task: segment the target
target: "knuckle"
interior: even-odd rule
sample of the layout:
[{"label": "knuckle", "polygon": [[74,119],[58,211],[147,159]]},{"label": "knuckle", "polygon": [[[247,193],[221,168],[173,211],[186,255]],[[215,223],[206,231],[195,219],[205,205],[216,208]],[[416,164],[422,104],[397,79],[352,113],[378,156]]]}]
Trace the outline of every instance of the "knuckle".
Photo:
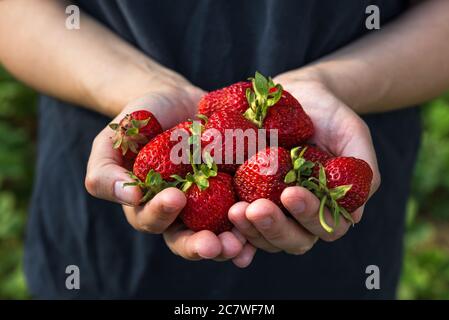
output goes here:
[{"label": "knuckle", "polygon": [[146,223],[139,221],[137,226],[139,231],[152,234],[160,234],[165,230],[158,225]]},{"label": "knuckle", "polygon": [[297,248],[293,248],[286,251],[288,254],[297,255],[303,255],[308,252],[311,248],[312,247],[295,247]]},{"label": "knuckle", "polygon": [[278,229],[274,229],[267,232],[265,237],[269,240],[272,241],[282,240],[283,238],[283,233]]},{"label": "knuckle", "polygon": [[85,179],[85,187],[86,189],[91,195],[96,196],[100,178],[99,175],[94,173],[94,172],[91,171],[87,173]]}]

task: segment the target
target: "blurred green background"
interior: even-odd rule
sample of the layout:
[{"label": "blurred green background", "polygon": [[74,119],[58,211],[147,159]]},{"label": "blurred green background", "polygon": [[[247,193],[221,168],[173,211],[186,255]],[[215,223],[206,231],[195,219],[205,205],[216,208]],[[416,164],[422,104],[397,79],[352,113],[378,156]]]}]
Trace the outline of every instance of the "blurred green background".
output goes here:
[{"label": "blurred green background", "polygon": [[[398,295],[400,299],[449,299],[449,93],[427,104],[423,110],[423,122],[424,130],[422,146],[414,176],[412,191],[407,210],[407,226],[405,259],[402,277]],[[36,123],[36,102],[37,96],[33,91],[17,82],[0,68],[0,298],[15,299],[29,298],[23,273],[22,259],[23,255],[23,240],[28,202],[32,187],[35,151]]]}]

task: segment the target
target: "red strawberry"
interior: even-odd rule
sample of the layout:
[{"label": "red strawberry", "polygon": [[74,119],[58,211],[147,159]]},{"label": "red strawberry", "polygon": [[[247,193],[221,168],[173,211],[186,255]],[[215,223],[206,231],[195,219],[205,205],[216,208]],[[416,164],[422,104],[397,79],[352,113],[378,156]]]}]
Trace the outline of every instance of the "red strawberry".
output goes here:
[{"label": "red strawberry", "polygon": [[267,129],[267,134],[269,135],[272,129],[277,129],[278,137],[278,144],[283,147],[288,149],[304,142],[312,136],[314,132],[312,121],[299,104],[278,104],[268,109],[267,115],[264,121],[263,128]]},{"label": "red strawberry", "polygon": [[217,168],[215,164],[208,164],[201,164],[199,170],[193,165],[194,174],[188,173],[184,180],[178,176],[174,176],[178,181],[183,183],[182,189],[185,193],[187,201],[185,206],[180,214],[181,219],[187,227],[194,231],[209,230],[217,234],[227,231],[232,230],[232,225],[228,218],[228,209],[236,202],[236,198],[232,182],[232,176],[225,173],[217,172]]},{"label": "red strawberry", "polygon": [[271,130],[277,130],[279,146],[289,149],[307,140],[313,135],[314,131],[313,123],[300,104],[291,94],[284,90],[280,84],[275,85],[270,78],[266,78],[257,71],[255,76],[252,80],[252,91],[247,91],[247,98],[249,103],[249,107],[245,112],[245,117],[250,120],[261,128],[267,129],[268,136]]},{"label": "red strawberry", "polygon": [[[206,124],[201,138],[203,151],[208,145],[212,148],[209,152],[216,162],[220,171],[224,171],[232,174],[237,170],[238,166],[248,159],[248,155],[252,155],[256,152],[258,137],[258,127],[244,117],[242,113],[231,110],[221,110],[212,114]],[[230,140],[225,138],[233,132],[232,141],[232,149],[228,145],[229,151],[230,161],[226,161],[226,143]],[[217,160],[219,155],[222,159]],[[241,155],[241,161],[239,158]]]},{"label": "red strawberry", "polygon": [[310,144],[306,144],[299,146],[299,152],[300,152],[304,149],[305,149],[304,153],[301,155],[308,161],[321,163],[323,164],[328,160],[334,157],[334,156],[326,151],[325,151],[314,145]]},{"label": "red strawberry", "polygon": [[161,126],[152,113],[146,110],[139,110],[126,115],[119,123],[112,123],[108,126],[115,131],[113,138],[113,149],[120,149],[123,156],[123,166],[130,170],[138,153],[143,146],[155,136],[162,132]]},{"label": "red strawberry", "polygon": [[224,88],[210,92],[201,98],[198,107],[198,113],[208,116],[207,117],[211,116],[214,112],[225,109],[229,109],[237,111],[241,113],[245,112],[249,108],[248,102],[246,98],[246,90],[252,87],[252,83],[247,81],[245,82],[240,82],[236,83]]},{"label": "red strawberry", "polygon": [[237,194],[240,200],[250,202],[263,198],[269,199],[281,207],[280,195],[285,188],[294,184],[284,182],[284,177],[292,170],[292,164],[289,152],[281,147],[270,147],[261,151],[251,157],[242,165],[238,169],[234,177],[234,183]]},{"label": "red strawberry", "polygon": [[307,161],[315,163],[312,173],[304,174],[306,176],[310,176],[310,174],[318,178],[319,168],[319,164],[324,164],[328,160],[334,157],[333,155],[321,149],[314,145],[309,144],[305,144],[291,150],[295,152],[302,157]]},{"label": "red strawberry", "polygon": [[327,179],[327,188],[332,189],[344,185],[350,185],[352,186],[343,197],[338,199],[337,203],[344,208],[350,213],[353,212],[367,201],[373,176],[373,173],[369,165],[363,160],[352,157],[337,157],[326,162],[324,166]]},{"label": "red strawberry", "polygon": [[[190,130],[191,122],[182,122],[176,126],[158,135],[154,138],[141,149],[136,158],[133,169],[134,178],[136,178],[140,187],[144,189],[145,192],[153,190],[157,190],[161,187],[160,183],[166,186],[165,182],[174,180],[170,177],[175,174],[183,176],[192,170],[189,163],[176,163],[171,159],[170,155],[173,147],[179,143],[182,138],[180,135],[176,141],[171,141],[171,134],[176,130],[180,130],[177,132],[184,132],[185,135],[190,135]],[[152,194],[147,196],[146,201],[156,193],[152,192]]]},{"label": "red strawberry", "polygon": [[351,157],[336,157],[326,161],[324,165],[320,164],[319,177],[312,177],[303,182],[303,186],[307,187],[321,199],[321,203],[319,215],[321,224],[328,232],[332,232],[333,228],[327,225],[324,219],[324,206],[326,205],[332,212],[335,224],[338,225],[339,215],[343,215],[348,220],[353,222],[350,213],[354,211],[361,206],[367,201],[373,176],[373,173],[370,167],[365,161]]},{"label": "red strawberry", "polygon": [[312,121],[304,111],[299,102],[289,93],[282,89],[281,85],[275,85],[273,81],[256,72],[255,78],[251,79],[251,82],[240,82],[216,91],[211,92],[203,97],[199,104],[198,112],[209,116],[217,111],[225,109],[244,113],[245,117],[260,128],[264,128],[268,130],[278,129],[278,144],[283,147],[290,148],[304,142],[312,136],[314,132]]}]

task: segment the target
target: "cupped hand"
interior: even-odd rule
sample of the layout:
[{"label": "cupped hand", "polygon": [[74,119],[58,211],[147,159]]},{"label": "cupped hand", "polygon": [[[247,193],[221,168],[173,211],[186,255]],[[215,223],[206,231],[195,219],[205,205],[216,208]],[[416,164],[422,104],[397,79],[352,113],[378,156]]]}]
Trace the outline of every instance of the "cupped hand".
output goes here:
[{"label": "cupped hand", "polygon": [[[229,212],[229,218],[248,241],[258,248],[271,252],[283,251],[293,254],[303,254],[312,248],[317,240],[334,241],[341,237],[347,232],[351,225],[347,220],[341,218],[339,225],[331,234],[322,228],[318,216],[320,201],[309,191],[302,187],[296,186],[286,188],[281,195],[282,204],[291,213],[291,217],[287,217],[273,202],[265,199],[260,199],[251,203],[239,202],[232,207]],[[311,118],[315,127],[315,133],[311,142],[337,156],[351,156],[365,160],[371,167],[374,174],[370,192],[370,196],[377,190],[380,184],[380,176],[375,153],[369,129],[364,121],[352,110],[335,96],[321,82],[298,79],[291,73],[282,75],[276,78],[275,82],[281,83],[283,87],[299,100],[305,110]],[[360,221],[363,213],[363,206],[351,214],[356,223]],[[329,226],[335,224],[330,213],[326,208],[325,219]]]},{"label": "cupped hand", "polygon": [[[137,230],[154,234],[162,234],[167,245],[173,253],[190,260],[213,259],[220,261],[231,259],[238,267],[245,267],[251,263],[255,250],[237,230],[216,235],[209,231],[194,232],[185,228],[177,219],[186,202],[183,192],[175,188],[165,189],[144,205],[140,205],[141,193],[138,187],[123,187],[124,183],[133,181],[126,172],[120,152],[113,149],[111,139],[112,133],[111,128],[107,127],[98,134],[93,143],[88,165],[85,183],[88,192],[93,196],[122,204],[127,221]],[[153,113],[165,130],[195,115],[197,103],[204,92],[181,79],[170,79],[156,90],[152,90],[136,100],[128,104],[112,122],[119,122],[125,115],[137,110],[145,109]]]}]

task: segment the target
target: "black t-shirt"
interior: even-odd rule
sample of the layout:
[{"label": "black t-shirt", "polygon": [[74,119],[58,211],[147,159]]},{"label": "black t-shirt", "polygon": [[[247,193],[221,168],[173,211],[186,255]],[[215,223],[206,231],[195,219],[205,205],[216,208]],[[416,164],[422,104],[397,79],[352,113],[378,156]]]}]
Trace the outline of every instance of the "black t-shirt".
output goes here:
[{"label": "black t-shirt", "polygon": [[[416,108],[364,117],[371,129],[383,180],[381,188],[368,204],[362,222],[350,230],[346,236],[334,243],[318,242],[312,250],[303,256],[258,252],[251,266],[241,271],[229,262],[222,263],[210,261],[190,262],[171,254],[160,235],[150,235],[137,232],[127,222],[119,205],[93,198],[84,189],[84,177],[92,139],[111,120],[93,112],[44,96],[40,100],[40,123],[37,171],[27,234],[25,265],[27,278],[32,294],[40,298],[393,298],[400,273],[405,206],[411,174],[419,143],[420,130],[419,113]],[[272,76],[304,65],[351,42],[369,32],[365,26],[365,8],[372,3],[379,6],[383,25],[406,10],[406,0],[369,0],[225,1],[195,1],[83,0],[77,2],[81,8],[123,38],[162,64],[178,72],[203,89],[210,90],[247,78],[257,70]],[[81,290],[67,290],[65,286],[67,265],[77,265],[80,270]],[[365,285],[367,265],[377,265],[380,269],[380,290],[368,290]]]}]

